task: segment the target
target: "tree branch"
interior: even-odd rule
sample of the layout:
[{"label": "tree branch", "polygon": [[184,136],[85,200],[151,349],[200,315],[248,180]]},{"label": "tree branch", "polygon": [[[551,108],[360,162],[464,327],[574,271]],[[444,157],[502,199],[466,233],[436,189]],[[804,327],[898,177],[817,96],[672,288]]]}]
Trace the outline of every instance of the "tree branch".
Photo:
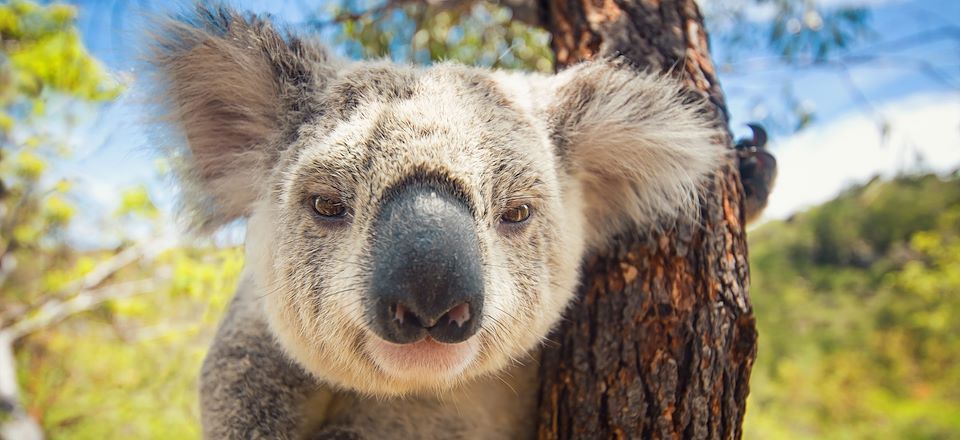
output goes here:
[{"label": "tree branch", "polygon": [[26,413],[19,403],[16,370],[16,364],[13,352],[13,343],[15,339],[4,330],[0,332],[0,438],[6,439],[29,440],[43,440],[43,433],[41,427]]},{"label": "tree branch", "polygon": [[[16,370],[16,361],[13,349],[14,342],[25,335],[56,323],[74,314],[90,310],[107,301],[125,298],[156,289],[156,279],[141,280],[119,283],[93,290],[83,290],[67,300],[53,299],[44,303],[35,314],[22,319],[7,327],[0,329],[0,438],[6,439],[43,440],[42,429],[23,409],[19,401]],[[112,260],[116,265],[131,258],[131,254],[120,255]],[[98,284],[97,275],[87,279]],[[97,272],[103,276],[107,271]]]},{"label": "tree branch", "polygon": [[884,143],[887,137],[889,130],[889,123],[887,119],[873,104],[863,91],[860,89],[847,66],[841,66],[841,76],[854,98],[865,110],[867,114],[876,124],[880,132]]},{"label": "tree branch", "polygon": [[112,256],[99,264],[83,277],[69,284],[58,292],[47,295],[44,303],[26,308],[14,313],[9,311],[0,315],[0,325],[10,322],[16,322],[44,307],[52,301],[63,301],[75,292],[89,291],[100,286],[112,276],[124,268],[144,258],[151,258],[169,246],[157,240],[152,240],[125,249]]},{"label": "tree branch", "polygon": [[136,281],[123,282],[92,290],[84,290],[67,300],[55,299],[46,302],[33,313],[1,330],[7,334],[15,340],[23,336],[58,322],[74,314],[90,310],[107,301],[125,298],[147,291],[155,289],[157,284],[155,279],[145,279]]}]

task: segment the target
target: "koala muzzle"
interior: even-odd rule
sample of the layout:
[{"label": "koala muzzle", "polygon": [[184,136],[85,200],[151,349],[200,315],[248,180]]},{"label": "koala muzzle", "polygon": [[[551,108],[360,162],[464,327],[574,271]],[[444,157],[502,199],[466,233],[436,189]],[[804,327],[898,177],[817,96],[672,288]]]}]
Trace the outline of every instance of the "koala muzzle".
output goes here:
[{"label": "koala muzzle", "polygon": [[366,304],[373,331],[386,341],[399,344],[415,343],[428,336],[441,343],[457,343],[467,340],[479,330],[483,303],[483,269],[474,218],[465,203],[446,191],[429,185],[410,184],[400,188],[383,204],[372,225],[372,278]]}]

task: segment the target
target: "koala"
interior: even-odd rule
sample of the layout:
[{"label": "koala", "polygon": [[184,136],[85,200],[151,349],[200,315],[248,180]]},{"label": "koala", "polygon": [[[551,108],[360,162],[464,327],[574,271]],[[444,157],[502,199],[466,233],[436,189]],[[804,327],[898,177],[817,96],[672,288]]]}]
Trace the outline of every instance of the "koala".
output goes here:
[{"label": "koala", "polygon": [[184,187],[183,204],[200,230],[211,231],[234,221],[246,220],[245,271],[203,365],[200,378],[201,419],[205,438],[424,439],[528,438],[534,435],[540,345],[573,302],[583,256],[628,228],[655,228],[696,217],[703,181],[730,158],[723,133],[705,109],[705,102],[668,77],[640,72],[610,59],[586,62],[553,75],[500,71],[443,62],[429,67],[340,59],[315,41],[278,28],[268,19],[223,8],[200,7],[192,14],[163,21],[152,42],[150,56],[164,121],[174,130],[170,149]]}]

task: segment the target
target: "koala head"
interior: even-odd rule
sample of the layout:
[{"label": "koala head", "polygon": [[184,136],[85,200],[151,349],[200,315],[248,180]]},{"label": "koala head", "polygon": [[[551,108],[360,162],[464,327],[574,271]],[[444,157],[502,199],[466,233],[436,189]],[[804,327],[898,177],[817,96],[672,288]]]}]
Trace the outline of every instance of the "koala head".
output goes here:
[{"label": "koala head", "polygon": [[582,254],[624,228],[652,228],[695,212],[699,184],[721,163],[726,154],[704,112],[673,81],[604,61],[584,63],[552,76],[494,71],[448,63],[427,67],[337,60],[318,44],[279,31],[266,20],[229,11],[200,9],[194,16],[165,23],[151,58],[159,77],[167,118],[187,142],[177,153],[187,193],[185,201],[205,229],[247,217],[247,264],[272,332],[291,358],[325,382],[370,394],[387,395],[447,389],[461,381],[499,370],[512,361],[521,360],[548,334],[574,296]]}]

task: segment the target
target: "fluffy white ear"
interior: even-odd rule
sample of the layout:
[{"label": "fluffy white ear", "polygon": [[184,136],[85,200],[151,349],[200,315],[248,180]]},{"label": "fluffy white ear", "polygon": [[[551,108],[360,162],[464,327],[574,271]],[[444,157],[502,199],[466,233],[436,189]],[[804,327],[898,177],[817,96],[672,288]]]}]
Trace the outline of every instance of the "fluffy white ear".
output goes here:
[{"label": "fluffy white ear", "polygon": [[149,57],[155,74],[164,121],[184,135],[187,145],[173,151],[185,189],[184,204],[191,213],[197,226],[209,230],[249,213],[251,205],[265,189],[263,182],[283,148],[282,138],[308,113],[312,91],[319,89],[332,68],[323,48],[277,31],[269,21],[220,7],[198,6],[191,14],[159,23]]},{"label": "fluffy white ear", "polygon": [[708,119],[705,103],[694,103],[677,81],[663,76],[641,73],[609,61],[597,61],[577,65],[558,74],[553,80],[550,103],[546,110],[547,121],[560,160],[567,172],[580,183],[584,198],[585,224],[588,246],[600,245],[611,236],[629,227],[649,228],[662,226],[681,217],[695,217],[698,212],[698,193],[704,181],[723,163],[727,153],[718,127]]}]

